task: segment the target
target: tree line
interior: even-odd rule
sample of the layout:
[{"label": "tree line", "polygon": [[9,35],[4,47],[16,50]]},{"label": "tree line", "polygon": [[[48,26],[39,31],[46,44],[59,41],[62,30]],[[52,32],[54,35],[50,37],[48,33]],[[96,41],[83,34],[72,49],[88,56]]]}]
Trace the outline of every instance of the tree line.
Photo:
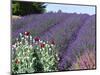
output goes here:
[{"label": "tree line", "polygon": [[12,1],[12,14],[15,15],[22,16],[32,14],[38,14],[46,12],[45,11],[46,6],[45,3],[39,2],[32,2],[18,1]]}]

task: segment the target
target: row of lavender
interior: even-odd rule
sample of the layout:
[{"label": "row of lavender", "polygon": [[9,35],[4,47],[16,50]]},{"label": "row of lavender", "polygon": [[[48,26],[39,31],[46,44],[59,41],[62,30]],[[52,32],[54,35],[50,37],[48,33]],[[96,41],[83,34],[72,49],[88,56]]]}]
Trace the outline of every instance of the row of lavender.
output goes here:
[{"label": "row of lavender", "polygon": [[[93,55],[94,59],[90,59],[92,60],[95,60],[95,20],[95,15],[90,16],[86,14],[76,14],[58,13],[48,13],[44,14],[36,14],[22,17],[21,19],[16,20],[12,21],[12,38],[14,41],[15,37],[18,37],[19,33],[22,33],[26,31],[30,32],[33,36],[39,36],[42,40],[49,41],[53,40],[55,43],[56,44],[59,58],[58,65],[58,69],[61,70],[69,70],[78,69],[72,64],[76,63],[75,64],[77,63],[77,59],[80,59],[80,55],[81,56],[87,55],[85,54],[90,51],[91,54]],[[95,61],[94,62],[93,65],[94,65],[93,67],[85,68],[86,69],[90,69],[95,68]],[[79,69],[85,69],[80,67]]]},{"label": "row of lavender", "polygon": [[[71,68],[72,70],[77,69],[95,69],[96,67],[96,56],[95,58],[96,54],[95,56],[96,52],[95,54],[96,50],[96,46],[95,48],[96,44],[96,29],[95,31],[96,27],[95,29],[96,26],[95,15],[92,16],[86,20],[83,24],[83,25],[76,34],[77,35],[76,38],[72,43],[68,44],[68,46],[64,52],[62,57],[63,59],[59,65],[60,69],[63,70],[69,70],[71,66],[73,66],[73,64],[77,63],[79,68],[76,67],[72,68],[74,67]],[[85,63],[83,66],[85,67],[81,67],[83,62],[84,63]],[[82,57],[82,58],[79,57],[83,56]],[[84,62],[83,61],[84,59]]]},{"label": "row of lavender", "polygon": [[19,36],[17,35],[21,32],[30,31],[32,33],[34,33],[34,35],[40,34],[40,33],[45,31],[47,29],[51,27],[56,24],[58,24],[58,23],[63,21],[63,20],[70,15],[66,14],[41,14],[37,15],[38,14],[34,15],[25,16],[20,19],[16,20],[13,22],[12,23],[12,34],[14,37]]}]

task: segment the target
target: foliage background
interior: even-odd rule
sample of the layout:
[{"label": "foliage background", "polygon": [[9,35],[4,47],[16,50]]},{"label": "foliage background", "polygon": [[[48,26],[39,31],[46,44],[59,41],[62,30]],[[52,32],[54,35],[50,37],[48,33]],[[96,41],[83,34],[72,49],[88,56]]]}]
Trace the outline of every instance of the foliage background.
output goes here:
[{"label": "foliage background", "polygon": [[36,2],[32,3],[34,2],[30,2],[18,1],[12,1],[12,13],[13,15],[17,15],[21,16],[31,14],[38,14],[46,12],[45,11],[45,7],[47,7],[43,4],[45,3],[41,3],[37,2],[39,3]]}]

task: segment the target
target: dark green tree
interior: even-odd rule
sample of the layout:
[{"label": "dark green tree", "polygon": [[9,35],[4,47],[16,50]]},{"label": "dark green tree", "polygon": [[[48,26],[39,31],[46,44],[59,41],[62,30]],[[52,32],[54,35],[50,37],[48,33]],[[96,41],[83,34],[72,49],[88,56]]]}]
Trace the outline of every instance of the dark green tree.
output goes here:
[{"label": "dark green tree", "polygon": [[38,2],[32,2],[18,1],[12,1],[12,13],[13,15],[17,15],[22,16],[32,14],[38,14],[46,12],[45,11],[46,4],[45,6],[44,3]]}]

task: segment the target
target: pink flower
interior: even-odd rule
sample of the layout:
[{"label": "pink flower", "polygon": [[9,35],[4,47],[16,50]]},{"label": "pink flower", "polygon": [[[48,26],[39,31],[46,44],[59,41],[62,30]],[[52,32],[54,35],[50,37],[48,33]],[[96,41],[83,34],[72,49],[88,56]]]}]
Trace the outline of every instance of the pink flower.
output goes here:
[{"label": "pink flower", "polygon": [[39,37],[35,37],[35,43],[36,41],[39,42]]},{"label": "pink flower", "polygon": [[40,47],[43,48],[45,47],[45,44],[40,44]]},{"label": "pink flower", "polygon": [[30,33],[31,32],[24,32],[24,35],[28,36]]}]

